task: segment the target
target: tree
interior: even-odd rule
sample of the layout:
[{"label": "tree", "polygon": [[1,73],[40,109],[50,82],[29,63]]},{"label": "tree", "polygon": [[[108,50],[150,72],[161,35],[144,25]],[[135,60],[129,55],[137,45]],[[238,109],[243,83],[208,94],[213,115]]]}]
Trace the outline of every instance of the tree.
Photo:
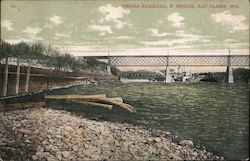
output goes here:
[{"label": "tree", "polygon": [[43,59],[44,57],[44,52],[46,48],[41,44],[39,43],[37,44],[33,44],[31,47],[31,49],[28,55],[32,58],[30,59]]}]

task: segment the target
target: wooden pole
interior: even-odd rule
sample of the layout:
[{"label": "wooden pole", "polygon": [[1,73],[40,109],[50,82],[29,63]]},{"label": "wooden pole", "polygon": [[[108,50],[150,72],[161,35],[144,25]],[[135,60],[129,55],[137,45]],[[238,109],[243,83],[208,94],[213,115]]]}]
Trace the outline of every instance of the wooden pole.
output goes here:
[{"label": "wooden pole", "polygon": [[3,96],[7,96],[7,92],[8,82],[8,58],[6,55],[5,62],[4,77],[3,92]]},{"label": "wooden pole", "polygon": [[19,59],[17,61],[17,65],[16,78],[16,91],[15,92],[17,96],[19,93],[19,89],[20,75],[20,58],[16,58]]},{"label": "wooden pole", "polygon": [[72,100],[67,100],[68,102],[73,103],[79,104],[82,105],[92,106],[104,108],[111,110],[112,110],[113,105],[101,104],[102,103],[88,102],[84,101]]},{"label": "wooden pole", "polygon": [[83,100],[88,100],[101,98],[105,98],[107,96],[104,94],[98,94],[96,95],[49,95],[45,96],[45,99],[48,100],[80,100],[78,99]]},{"label": "wooden pole", "polygon": [[130,105],[122,102],[111,100],[113,99],[107,98],[100,98],[98,101],[114,105],[118,106],[130,112],[136,112],[136,110]]},{"label": "wooden pole", "polygon": [[49,96],[45,96],[45,100],[74,100],[86,102],[91,102],[107,104],[115,105],[120,107],[130,112],[136,112],[136,110],[130,105],[122,102],[123,100],[119,98],[108,98],[104,95],[47,95]]},{"label": "wooden pole", "polygon": [[29,58],[28,63],[27,72],[26,79],[25,92],[26,93],[28,93],[29,89],[30,77],[31,64],[31,60]]},{"label": "wooden pole", "polygon": [[116,97],[114,98],[109,98],[110,100],[119,102],[123,103],[123,98],[121,97]]}]

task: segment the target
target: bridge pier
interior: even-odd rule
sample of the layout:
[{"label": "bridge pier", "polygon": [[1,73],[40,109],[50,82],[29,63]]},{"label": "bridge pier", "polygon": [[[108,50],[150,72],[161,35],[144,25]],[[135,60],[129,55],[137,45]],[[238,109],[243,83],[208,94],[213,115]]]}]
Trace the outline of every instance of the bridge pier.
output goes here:
[{"label": "bridge pier", "polygon": [[227,67],[226,72],[225,83],[234,83],[233,70],[231,65],[231,61],[230,52],[229,50],[229,56],[227,58]]},{"label": "bridge pier", "polygon": [[111,66],[109,64],[106,68],[108,74],[112,74],[111,71]]},{"label": "bridge pier", "polygon": [[227,66],[226,75],[225,83],[234,83],[233,70],[234,69],[230,66]]},{"label": "bridge pier", "polygon": [[170,74],[170,67],[168,66],[166,66],[165,75],[165,82],[168,83],[172,83],[172,78]]},{"label": "bridge pier", "polygon": [[108,54],[108,64],[106,70],[107,68],[107,73],[109,74],[113,74],[111,72],[111,62],[109,54],[109,51]]}]

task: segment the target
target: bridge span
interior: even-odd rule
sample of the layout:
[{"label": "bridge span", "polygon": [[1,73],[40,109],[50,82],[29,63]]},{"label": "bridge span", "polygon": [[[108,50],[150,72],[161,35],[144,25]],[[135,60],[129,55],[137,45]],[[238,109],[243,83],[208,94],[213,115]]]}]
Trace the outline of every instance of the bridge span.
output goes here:
[{"label": "bridge span", "polygon": [[250,66],[249,61],[249,55],[234,55],[228,54],[230,55],[144,55],[119,55],[97,56],[87,56],[82,58],[87,58],[106,59],[107,61],[107,71],[111,73],[111,68],[112,66],[117,67],[166,67],[165,73],[166,77],[166,83],[170,83],[171,82],[170,73],[170,67],[177,66],[188,66],[192,67],[193,66],[197,67],[208,66],[223,67],[223,66],[227,67],[227,72],[226,70],[227,75],[225,81],[228,83],[232,83],[234,82],[233,75],[233,67],[248,67]]}]

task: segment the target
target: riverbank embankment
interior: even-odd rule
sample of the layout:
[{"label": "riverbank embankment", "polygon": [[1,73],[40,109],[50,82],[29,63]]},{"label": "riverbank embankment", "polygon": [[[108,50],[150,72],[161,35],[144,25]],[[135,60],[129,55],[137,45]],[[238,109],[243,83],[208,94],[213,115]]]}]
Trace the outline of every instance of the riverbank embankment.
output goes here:
[{"label": "riverbank embankment", "polygon": [[45,108],[32,108],[28,109],[4,112],[0,112],[0,160],[59,160],[148,160],[171,160],[218,160],[223,159],[223,157],[219,157],[210,152],[205,149],[197,148],[191,140],[185,140],[173,141],[173,136],[168,132],[154,130],[136,126],[130,124],[112,123],[111,122],[90,120],[65,111]]}]

